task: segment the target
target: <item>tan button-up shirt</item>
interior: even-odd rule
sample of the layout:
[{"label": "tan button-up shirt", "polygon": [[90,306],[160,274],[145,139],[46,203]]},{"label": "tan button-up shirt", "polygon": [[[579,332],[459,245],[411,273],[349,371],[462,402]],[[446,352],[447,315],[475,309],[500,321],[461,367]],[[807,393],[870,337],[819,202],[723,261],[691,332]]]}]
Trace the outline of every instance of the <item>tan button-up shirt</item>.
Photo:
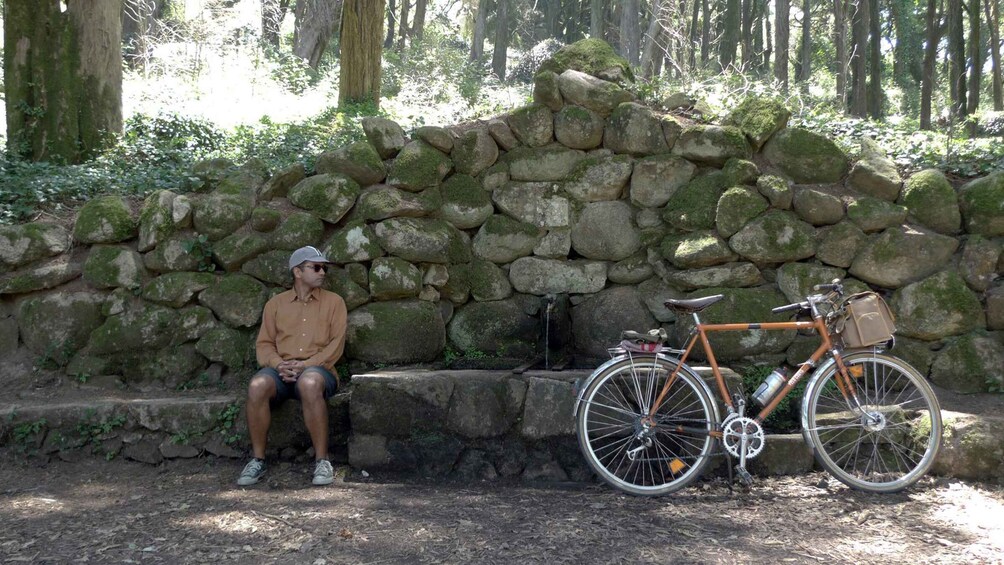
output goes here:
[{"label": "tan button-up shirt", "polygon": [[343,353],[347,323],[347,310],[343,299],[335,293],[320,289],[313,289],[306,301],[300,301],[294,289],[277,295],[268,301],[264,307],[262,321],[256,344],[256,355],[259,366],[275,368],[284,360],[302,360],[306,366],[322,366],[332,372],[335,363]]}]

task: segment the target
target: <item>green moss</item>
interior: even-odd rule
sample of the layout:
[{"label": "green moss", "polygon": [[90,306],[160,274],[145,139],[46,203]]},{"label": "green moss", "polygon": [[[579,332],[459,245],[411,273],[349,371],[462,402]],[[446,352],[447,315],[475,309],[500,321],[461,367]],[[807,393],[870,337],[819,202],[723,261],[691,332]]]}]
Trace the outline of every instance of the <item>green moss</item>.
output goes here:
[{"label": "green moss", "polygon": [[452,161],[441,152],[423,141],[414,141],[407,144],[398,155],[391,166],[388,176],[388,183],[408,190],[415,191],[438,185],[453,166]]},{"label": "green moss", "polygon": [[188,302],[196,293],[209,287],[216,281],[216,277],[210,273],[177,272],[162,275],[152,280],[144,286],[142,294],[143,298],[152,302],[178,308]]},{"label": "green moss", "polygon": [[490,200],[487,194],[476,179],[468,175],[462,174],[455,174],[448,179],[440,188],[440,192],[443,200],[456,205],[472,208],[478,208],[490,204]]},{"label": "green moss", "polygon": [[634,76],[626,59],[617,55],[613,48],[603,40],[594,38],[588,38],[563,47],[540,66],[538,73],[548,71],[553,72],[559,75],[566,70],[573,69],[596,76],[610,69],[619,69],[628,80],[634,81]]},{"label": "green moss", "polygon": [[278,211],[260,207],[254,209],[251,216],[251,226],[256,231],[264,233],[273,231],[278,226],[281,221],[282,217]]},{"label": "green moss", "polygon": [[987,176],[970,182],[961,189],[959,195],[961,210],[966,222],[967,230],[971,233],[977,233],[987,236],[997,236],[1004,235],[1004,171],[997,171]]},{"label": "green moss", "polygon": [[141,281],[141,261],[138,256],[133,257],[134,252],[126,248],[114,246],[97,245],[92,247],[84,264],[83,271],[83,279],[96,288],[112,288],[120,286],[127,288],[137,288]]},{"label": "green moss", "polygon": [[361,191],[359,184],[348,176],[340,173],[331,173],[318,175],[305,179],[292,188],[287,198],[296,206],[313,212],[322,219],[331,223],[336,223],[354,204]]},{"label": "green moss", "polygon": [[723,172],[728,178],[730,184],[739,185],[751,185],[756,183],[760,175],[760,171],[755,163],[744,159],[730,158],[725,164],[723,168]]},{"label": "green moss", "polygon": [[670,199],[665,208],[662,217],[665,222],[678,228],[688,230],[710,229],[714,226],[715,216],[718,201],[722,193],[728,184],[728,179],[725,174],[719,171],[715,171],[696,178],[676,191]]},{"label": "green moss", "polygon": [[138,223],[121,197],[117,196],[103,196],[91,200],[80,209],[73,233],[74,239],[84,243],[107,243],[123,241],[135,237],[138,227]]},{"label": "green moss", "polygon": [[345,148],[348,158],[355,163],[364,167],[376,170],[382,170],[384,166],[379,154],[373,146],[367,142],[360,141],[350,144]]},{"label": "green moss", "polygon": [[735,108],[729,116],[727,122],[738,127],[758,143],[762,143],[773,133],[786,125],[791,113],[781,100],[766,97],[748,96]]},{"label": "green moss", "polygon": [[294,250],[306,245],[316,245],[324,235],[324,225],[320,218],[308,212],[296,212],[288,215],[281,225],[272,235],[269,242],[273,248],[287,250]]}]

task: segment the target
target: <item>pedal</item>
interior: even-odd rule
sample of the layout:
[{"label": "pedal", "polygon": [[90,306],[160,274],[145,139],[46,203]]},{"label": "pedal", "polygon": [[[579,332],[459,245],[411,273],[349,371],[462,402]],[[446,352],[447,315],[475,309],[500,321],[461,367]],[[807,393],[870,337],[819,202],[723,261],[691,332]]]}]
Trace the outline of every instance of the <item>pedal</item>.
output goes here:
[{"label": "pedal", "polygon": [[751,474],[744,468],[738,465],[735,468],[736,473],[744,486],[749,487],[753,484],[753,478]]}]

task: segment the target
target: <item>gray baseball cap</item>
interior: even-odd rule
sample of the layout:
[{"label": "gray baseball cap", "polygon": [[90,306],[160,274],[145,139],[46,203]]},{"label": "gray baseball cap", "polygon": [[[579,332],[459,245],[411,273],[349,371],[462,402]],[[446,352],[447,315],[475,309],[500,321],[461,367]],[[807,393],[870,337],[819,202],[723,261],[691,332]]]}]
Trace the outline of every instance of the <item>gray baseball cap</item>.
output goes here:
[{"label": "gray baseball cap", "polygon": [[306,246],[298,249],[291,254],[289,261],[289,269],[291,270],[305,262],[309,261],[317,263],[331,263],[319,250],[312,246]]}]

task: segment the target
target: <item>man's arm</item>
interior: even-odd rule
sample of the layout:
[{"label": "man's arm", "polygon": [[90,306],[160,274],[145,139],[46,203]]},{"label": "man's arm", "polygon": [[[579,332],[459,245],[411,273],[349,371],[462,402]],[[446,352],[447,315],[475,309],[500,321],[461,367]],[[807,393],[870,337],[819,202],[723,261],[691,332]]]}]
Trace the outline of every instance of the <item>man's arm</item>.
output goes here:
[{"label": "man's arm", "polygon": [[330,370],[342,355],[344,348],[347,325],[347,310],[344,302],[339,296],[329,320],[329,333],[332,337],[331,341],[321,350],[303,362],[305,366],[322,366]]},{"label": "man's arm", "polygon": [[278,353],[276,345],[276,326],[275,322],[276,308],[274,304],[270,301],[263,310],[262,320],[258,336],[256,342],[256,355],[259,366],[264,367],[278,368],[279,364],[283,362],[282,358]]}]

